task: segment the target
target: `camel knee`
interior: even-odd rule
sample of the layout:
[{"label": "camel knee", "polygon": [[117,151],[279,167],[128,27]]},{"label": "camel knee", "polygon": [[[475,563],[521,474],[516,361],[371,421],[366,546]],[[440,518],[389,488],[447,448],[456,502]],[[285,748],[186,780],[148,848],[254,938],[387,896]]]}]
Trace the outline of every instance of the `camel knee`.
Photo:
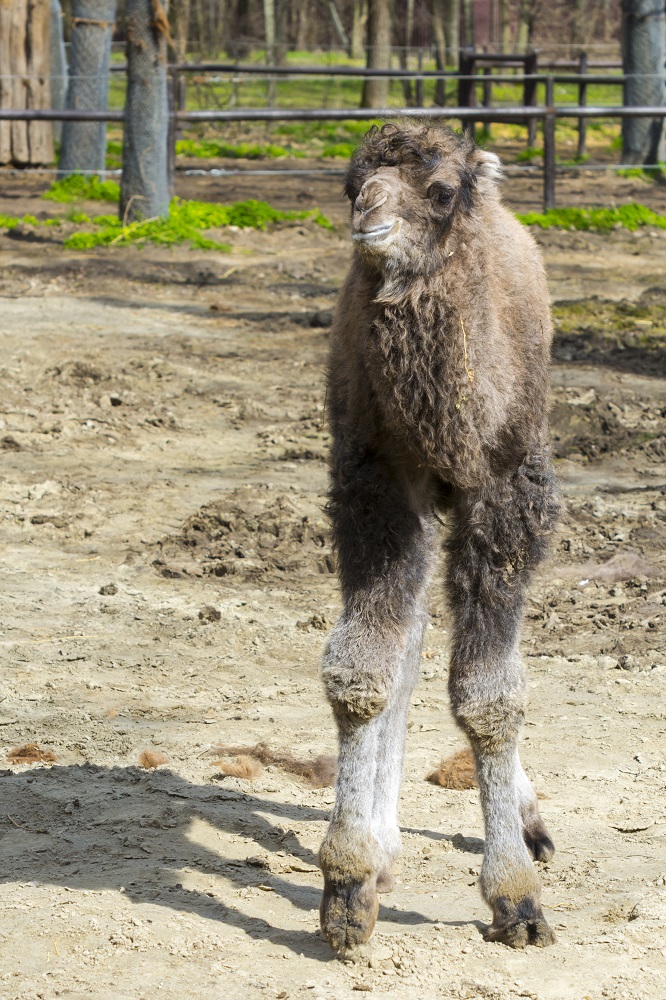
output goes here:
[{"label": "camel knee", "polygon": [[508,695],[467,697],[460,699],[452,698],[452,709],[456,721],[469,738],[475,750],[487,753],[497,753],[515,745],[524,723],[525,702],[522,692]]},{"label": "camel knee", "polygon": [[360,720],[369,720],[380,714],[390,701],[398,668],[400,642],[393,642],[369,629],[362,629],[342,620],[334,629],[324,654],[322,669],[322,677],[326,694],[336,715],[356,717]]}]

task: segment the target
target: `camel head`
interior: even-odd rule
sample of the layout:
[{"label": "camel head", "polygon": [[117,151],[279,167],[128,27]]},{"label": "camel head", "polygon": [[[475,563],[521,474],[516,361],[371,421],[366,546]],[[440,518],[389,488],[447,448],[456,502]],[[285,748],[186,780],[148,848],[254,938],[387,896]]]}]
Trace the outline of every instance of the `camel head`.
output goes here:
[{"label": "camel head", "polygon": [[476,147],[472,140],[455,133],[447,126],[406,122],[372,127],[352,157],[347,173],[345,191],[352,204],[352,238],[363,259],[377,270],[427,275],[441,267],[451,250],[449,245],[456,229],[455,221],[469,218],[482,199],[495,196],[502,167],[497,157]]}]

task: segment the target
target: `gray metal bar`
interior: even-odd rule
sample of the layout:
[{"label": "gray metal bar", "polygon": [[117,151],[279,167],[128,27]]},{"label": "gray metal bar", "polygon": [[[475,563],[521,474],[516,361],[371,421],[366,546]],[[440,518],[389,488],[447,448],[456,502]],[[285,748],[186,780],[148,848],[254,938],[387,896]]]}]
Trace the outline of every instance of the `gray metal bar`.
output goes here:
[{"label": "gray metal bar", "polygon": [[[201,63],[169,64],[168,69],[180,73],[225,73],[267,76],[305,76],[316,77],[339,76],[362,79],[373,77],[386,77],[398,79],[412,79],[416,80],[444,78],[459,81],[465,80],[478,81],[481,74],[469,74],[431,70],[412,70],[397,68],[388,70],[380,69],[368,69],[361,67],[312,67],[249,65]],[[625,82],[625,76],[621,74],[597,74],[564,73],[552,75],[556,83],[579,83],[621,85]],[[513,75],[501,74],[492,74],[492,83],[513,83],[517,85],[532,81],[545,83],[546,75],[542,73],[526,73]],[[125,64],[112,64],[111,72],[124,72],[126,68]]]},{"label": "gray metal bar", "polygon": [[546,82],[546,106],[543,121],[543,207],[545,212],[555,207],[555,169],[556,165],[555,144],[555,128],[556,118],[554,104],[554,82],[552,76],[548,76]]},{"label": "gray metal bar", "polygon": [[[585,154],[587,126],[587,121],[582,117],[578,119],[578,133],[577,158],[582,158]],[[585,106],[587,103],[587,91],[588,81],[579,83],[579,91],[578,102],[579,106]],[[587,53],[583,52],[580,55],[580,60],[579,73],[582,75],[587,75]]]},{"label": "gray metal bar", "polygon": [[[541,119],[547,111],[557,118],[577,118],[666,117],[666,106],[638,106],[634,107],[612,106],[568,106],[560,105],[552,108],[519,106],[515,107],[473,108],[456,107],[410,108],[283,109],[245,108],[205,111],[175,111],[175,118],[179,122],[240,121],[358,120],[404,117],[449,118],[495,122],[513,122],[526,118]],[[123,121],[123,111],[87,111],[56,109],[0,109],[0,120],[48,121]]]}]

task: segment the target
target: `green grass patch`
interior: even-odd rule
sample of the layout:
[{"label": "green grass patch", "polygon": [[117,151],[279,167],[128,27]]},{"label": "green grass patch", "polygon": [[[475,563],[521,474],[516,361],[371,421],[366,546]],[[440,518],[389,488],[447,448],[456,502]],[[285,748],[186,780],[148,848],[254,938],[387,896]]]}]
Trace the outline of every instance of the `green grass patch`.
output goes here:
[{"label": "green grass patch", "polygon": [[534,159],[543,155],[543,150],[533,147],[528,147],[516,155],[516,162],[526,162],[531,163]]},{"label": "green grass patch", "polygon": [[536,226],[543,229],[554,228],[573,230],[607,232],[617,228],[623,228],[633,232],[644,225],[666,230],[666,216],[660,215],[643,205],[636,203],[630,203],[613,209],[591,208],[573,208],[553,209],[543,214],[537,213],[516,214],[519,221],[526,225]]},{"label": "green grass patch", "polygon": [[64,222],[94,228],[72,233],[65,238],[63,246],[68,249],[88,249],[98,246],[125,246],[147,242],[164,245],[187,243],[196,248],[224,252],[231,251],[230,244],[205,236],[207,230],[228,226],[265,230],[269,225],[283,221],[310,221],[329,230],[333,229],[332,222],[317,209],[302,211],[282,211],[265,202],[252,199],[227,205],[175,198],[171,203],[168,217],[144,220],[125,225],[113,214],[103,214],[92,217],[73,207],[62,217],[51,217],[40,221],[33,215],[18,217],[0,214],[0,229],[11,230],[22,224],[37,226],[60,226]]},{"label": "green grass patch", "polygon": [[65,204],[86,200],[92,200],[112,202],[118,202],[120,197],[120,186],[114,181],[102,181],[97,175],[89,175],[73,174],[54,182],[42,196],[43,199]]},{"label": "green grass patch", "polygon": [[273,143],[259,143],[241,142],[232,144],[215,139],[185,139],[176,141],[176,155],[200,158],[216,158],[214,157],[257,159],[293,156],[304,156],[301,152]]},{"label": "green grass patch", "polygon": [[320,155],[324,158],[340,158],[349,159],[357,147],[358,143],[348,142],[338,142],[340,143],[330,144],[325,146]]},{"label": "green grass patch", "polygon": [[281,211],[264,202],[251,199],[246,201],[225,205],[175,198],[171,204],[168,218],[144,220],[123,226],[121,222],[112,216],[98,216],[92,221],[99,227],[96,231],[74,233],[65,239],[64,246],[69,249],[89,249],[96,246],[125,246],[147,242],[164,245],[172,245],[188,242],[197,249],[215,250],[219,252],[230,252],[230,245],[203,235],[205,231],[225,226],[234,226],[264,230],[270,224],[282,221],[310,220],[324,228],[333,229],[332,224],[318,209],[310,211]]}]

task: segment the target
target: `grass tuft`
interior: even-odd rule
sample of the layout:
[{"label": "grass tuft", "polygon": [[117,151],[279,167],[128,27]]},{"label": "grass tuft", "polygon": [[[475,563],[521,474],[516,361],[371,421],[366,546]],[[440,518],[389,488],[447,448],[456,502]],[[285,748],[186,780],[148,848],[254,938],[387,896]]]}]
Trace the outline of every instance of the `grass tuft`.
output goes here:
[{"label": "grass tuft", "polygon": [[176,155],[203,158],[213,158],[217,157],[254,159],[269,158],[277,158],[289,156],[298,157],[305,154],[273,143],[264,144],[243,142],[231,144],[214,139],[184,139],[176,141]]},{"label": "grass tuft", "polygon": [[226,205],[174,198],[171,204],[168,218],[143,220],[126,226],[112,216],[97,216],[92,221],[100,227],[96,231],[74,233],[65,239],[64,246],[69,249],[89,249],[96,246],[124,246],[146,242],[167,245],[187,242],[198,249],[215,250],[219,252],[231,252],[229,244],[211,239],[202,234],[205,230],[227,226],[265,230],[269,224],[285,220],[310,220],[324,228],[333,229],[332,224],[319,210],[286,212],[274,208],[268,203],[251,199]]},{"label": "grass tuft", "polygon": [[43,199],[65,204],[86,200],[94,200],[112,202],[118,202],[120,197],[120,186],[114,181],[103,181],[96,175],[85,176],[80,174],[73,174],[54,182],[42,196]]},{"label": "grass tuft", "polygon": [[630,203],[613,209],[591,208],[571,208],[553,209],[543,214],[537,213],[517,214],[518,220],[525,225],[536,226],[543,229],[556,228],[585,231],[608,232],[614,229],[623,228],[633,232],[641,227],[648,226],[666,230],[666,216],[660,215],[643,205],[636,203]]}]

